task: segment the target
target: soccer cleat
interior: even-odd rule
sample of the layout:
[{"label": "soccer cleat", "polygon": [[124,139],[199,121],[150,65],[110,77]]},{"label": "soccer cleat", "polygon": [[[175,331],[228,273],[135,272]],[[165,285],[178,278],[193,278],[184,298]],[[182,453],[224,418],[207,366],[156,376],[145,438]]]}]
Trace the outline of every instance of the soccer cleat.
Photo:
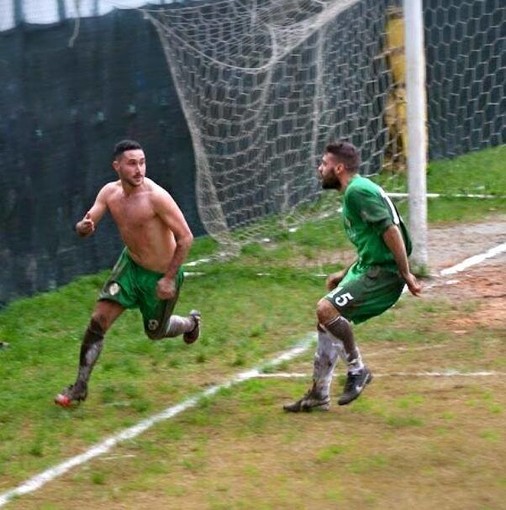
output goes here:
[{"label": "soccer cleat", "polygon": [[283,409],[288,412],[309,412],[314,409],[324,411],[328,411],[330,406],[330,396],[323,397],[317,392],[315,385],[302,397],[302,398],[295,402],[291,404],[287,404],[283,405]]},{"label": "soccer cleat", "polygon": [[196,310],[192,310],[189,315],[194,319],[195,325],[193,329],[189,332],[183,333],[183,339],[185,343],[190,344],[194,343],[199,337],[200,333],[201,313]]},{"label": "soccer cleat", "polygon": [[338,400],[338,405],[344,405],[348,404],[357,398],[362,392],[367,384],[371,382],[373,378],[371,371],[366,366],[357,373],[348,373],[343,393]]},{"label": "soccer cleat", "polygon": [[87,389],[85,388],[79,392],[74,385],[70,385],[55,397],[54,402],[58,405],[62,407],[70,407],[74,404],[77,404],[87,399]]}]

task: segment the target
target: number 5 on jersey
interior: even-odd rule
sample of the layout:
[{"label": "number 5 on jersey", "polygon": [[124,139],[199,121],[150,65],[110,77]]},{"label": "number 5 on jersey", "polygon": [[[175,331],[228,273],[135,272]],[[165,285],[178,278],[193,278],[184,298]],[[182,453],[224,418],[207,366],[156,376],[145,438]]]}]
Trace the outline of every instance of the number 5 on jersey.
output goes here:
[{"label": "number 5 on jersey", "polygon": [[337,294],[343,289],[337,288],[335,292],[331,294],[331,297],[335,304],[339,307],[345,307],[348,303],[354,299],[352,295],[348,292],[345,293],[341,295]]}]

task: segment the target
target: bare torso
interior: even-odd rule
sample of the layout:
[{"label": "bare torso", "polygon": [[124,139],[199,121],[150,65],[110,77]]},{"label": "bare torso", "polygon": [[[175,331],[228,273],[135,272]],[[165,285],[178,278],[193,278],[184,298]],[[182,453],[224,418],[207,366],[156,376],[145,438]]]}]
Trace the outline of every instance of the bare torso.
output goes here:
[{"label": "bare torso", "polygon": [[128,194],[124,191],[120,181],[111,183],[106,186],[105,202],[119,230],[121,236],[133,260],[141,266],[147,269],[163,273],[166,271],[173,257],[176,246],[176,242],[173,234],[156,210],[155,200],[160,200],[160,194],[167,194],[164,190],[151,180],[145,179],[143,185],[136,188]]},{"label": "bare torso", "polygon": [[167,191],[145,176],[146,166],[143,149],[137,148],[126,150],[114,159],[112,165],[119,177],[118,181],[107,183],[99,192],[92,207],[75,226],[76,232],[80,237],[86,237],[94,233],[98,224],[106,212],[110,212],[133,260],[142,267],[162,274],[157,284],[156,294],[161,299],[172,299],[177,295],[176,277],[190,250],[193,240],[193,235],[179,207]]}]

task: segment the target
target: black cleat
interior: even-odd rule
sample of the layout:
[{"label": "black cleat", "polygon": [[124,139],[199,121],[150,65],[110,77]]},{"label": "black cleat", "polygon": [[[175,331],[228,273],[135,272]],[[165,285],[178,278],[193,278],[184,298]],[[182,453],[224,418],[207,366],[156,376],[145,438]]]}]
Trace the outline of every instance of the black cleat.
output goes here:
[{"label": "black cleat", "polygon": [[200,333],[201,313],[196,310],[192,310],[189,315],[193,318],[195,325],[193,329],[189,332],[183,333],[183,339],[185,343],[190,344],[194,343],[199,337]]},{"label": "black cleat", "polygon": [[283,409],[288,412],[293,412],[295,413],[303,411],[304,412],[308,412],[315,410],[328,411],[330,406],[330,396],[322,397],[314,386],[300,399],[293,403],[283,405]]},{"label": "black cleat", "polygon": [[338,405],[344,405],[348,404],[357,398],[362,392],[367,384],[371,382],[373,378],[371,371],[366,367],[365,367],[357,373],[348,373],[347,378],[342,395],[338,398]]}]

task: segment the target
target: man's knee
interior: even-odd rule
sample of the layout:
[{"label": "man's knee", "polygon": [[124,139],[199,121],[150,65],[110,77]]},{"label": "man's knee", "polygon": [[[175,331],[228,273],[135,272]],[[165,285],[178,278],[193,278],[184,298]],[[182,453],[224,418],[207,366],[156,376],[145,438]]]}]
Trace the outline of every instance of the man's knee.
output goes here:
[{"label": "man's knee", "polygon": [[105,335],[106,331],[110,328],[111,322],[106,315],[102,313],[98,313],[95,311],[91,317],[90,322],[88,327],[95,331],[99,332],[103,335]]},{"label": "man's knee", "polygon": [[326,298],[321,298],[317,305],[316,313],[319,324],[325,325],[326,324],[341,314],[339,312]]}]

